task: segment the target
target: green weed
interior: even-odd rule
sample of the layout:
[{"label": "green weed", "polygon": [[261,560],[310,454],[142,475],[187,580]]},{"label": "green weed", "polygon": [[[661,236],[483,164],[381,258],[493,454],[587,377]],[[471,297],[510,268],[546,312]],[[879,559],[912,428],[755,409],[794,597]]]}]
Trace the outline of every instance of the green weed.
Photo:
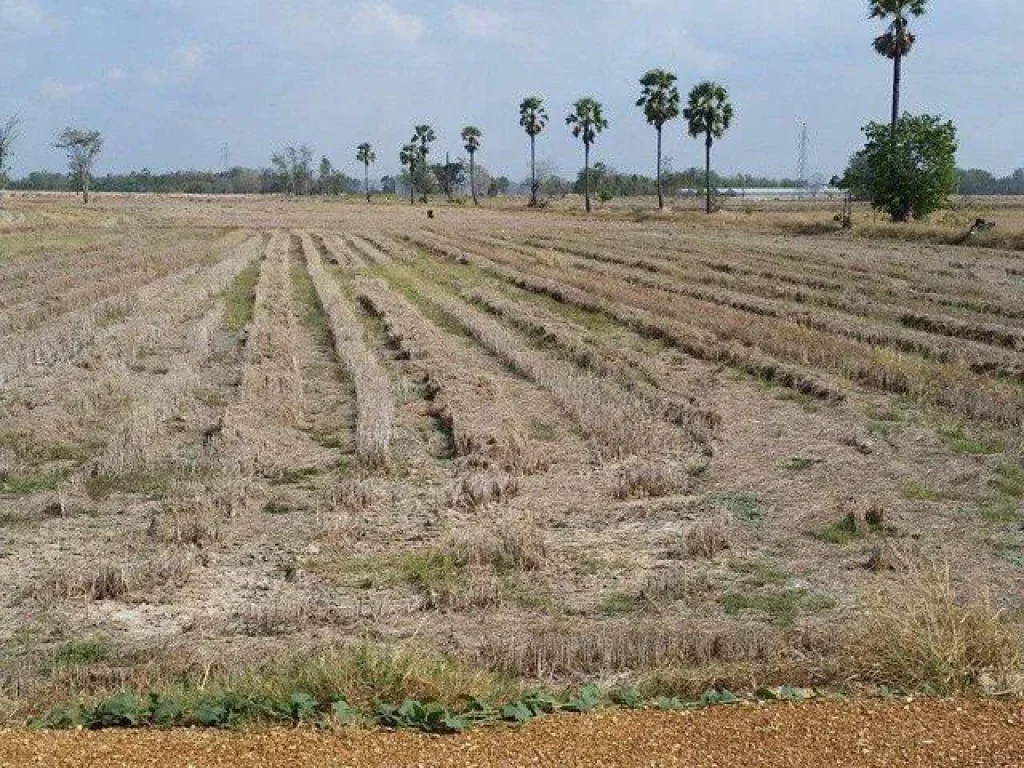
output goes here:
[{"label": "green weed", "polygon": [[225,330],[234,333],[238,333],[249,324],[252,318],[256,294],[256,286],[259,280],[260,270],[260,261],[253,261],[238,274],[223,294],[224,308],[222,324]]}]

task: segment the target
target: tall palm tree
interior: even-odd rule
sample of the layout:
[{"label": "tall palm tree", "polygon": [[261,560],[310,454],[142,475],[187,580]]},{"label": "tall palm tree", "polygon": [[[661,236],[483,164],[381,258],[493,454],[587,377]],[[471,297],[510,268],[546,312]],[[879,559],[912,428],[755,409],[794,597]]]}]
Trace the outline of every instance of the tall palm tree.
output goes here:
[{"label": "tall palm tree", "polygon": [[591,97],[584,97],[574,103],[572,112],[568,114],[565,120],[567,125],[572,126],[571,130],[574,136],[583,140],[585,151],[584,187],[585,195],[585,207],[587,212],[591,212],[589,161],[590,147],[602,131],[608,127],[608,121],[604,118],[602,104]]},{"label": "tall palm tree", "polygon": [[664,201],[662,185],[662,136],[663,126],[668,122],[678,117],[680,113],[680,95],[675,83],[677,76],[663,69],[651,69],[639,80],[644,90],[635,105],[643,108],[648,123],[655,126],[657,133],[657,186],[659,209],[664,209]]},{"label": "tall palm tree", "polygon": [[420,152],[419,146],[414,143],[408,143],[401,148],[400,155],[400,161],[402,166],[408,168],[410,184],[410,204],[415,205],[415,165]]},{"label": "tall palm tree", "polygon": [[471,193],[474,205],[478,205],[478,202],[475,185],[475,153],[480,147],[480,140],[482,136],[480,129],[474,126],[467,126],[462,129],[461,135],[465,148],[469,155],[470,161],[470,181]]},{"label": "tall palm tree", "polygon": [[909,31],[909,16],[920,17],[926,12],[927,0],[869,0],[869,18],[891,19],[888,30],[874,40],[873,45],[877,53],[893,60],[894,71],[893,76],[891,125],[895,128],[899,118],[900,96],[902,73],[902,59],[910,53],[917,36]]},{"label": "tall palm tree", "polygon": [[711,150],[715,139],[720,139],[730,127],[734,113],[726,88],[714,82],[706,81],[694,87],[688,97],[688,104],[682,113],[688,124],[688,134],[694,138],[705,137],[706,162],[706,213],[711,214]]},{"label": "tall palm tree", "polygon": [[[413,136],[411,142],[417,146],[419,151],[419,156],[415,159],[419,164],[419,171],[423,177],[424,186],[422,198],[423,202],[427,202],[427,196],[428,190],[426,186],[427,173],[427,159],[429,152],[430,144],[436,140],[436,133],[430,125],[424,124],[415,127]],[[415,174],[413,177],[415,187]]]},{"label": "tall palm tree", "polygon": [[370,143],[365,142],[358,145],[356,156],[357,161],[364,165],[364,186],[367,203],[371,201],[368,178],[368,174],[369,164],[376,162],[376,156]]},{"label": "tall palm tree", "polygon": [[548,117],[541,98],[536,96],[524,98],[520,105],[520,124],[529,136],[531,144],[531,206],[536,206],[538,186],[536,176],[536,158],[535,147],[536,137],[542,132],[548,121]]}]

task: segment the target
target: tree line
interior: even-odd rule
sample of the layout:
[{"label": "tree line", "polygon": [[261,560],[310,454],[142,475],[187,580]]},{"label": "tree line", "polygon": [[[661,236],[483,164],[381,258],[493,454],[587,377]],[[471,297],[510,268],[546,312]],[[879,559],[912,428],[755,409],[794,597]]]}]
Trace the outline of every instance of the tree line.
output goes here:
[{"label": "tree line", "polygon": [[[893,62],[891,115],[888,124],[873,122],[862,127],[867,144],[852,157],[844,173],[832,181],[890,214],[895,222],[924,216],[939,207],[959,187],[965,194],[1019,194],[1024,192],[1024,170],[1002,180],[979,170],[958,171],[955,166],[956,126],[936,116],[900,114],[903,63],[917,42],[909,21],[925,14],[929,0],[868,0],[868,17],[886,22],[886,29],[871,42],[875,51]],[[727,133],[736,114],[725,86],[708,80],[691,88],[684,108],[675,73],[660,68],[647,71],[640,79],[641,92],[636,104],[656,133],[655,177],[618,174],[602,162],[591,167],[591,149],[609,125],[602,103],[590,95],[574,101],[563,122],[583,146],[583,169],[572,185],[553,174],[537,176],[536,146],[550,119],[542,96],[528,95],[519,104],[519,118],[530,144],[530,205],[537,205],[540,189],[581,192],[588,213],[595,191],[600,197],[657,194],[659,209],[664,207],[665,187],[696,189],[695,169],[681,175],[665,174],[662,146],[664,128],[682,115],[687,135],[704,143],[703,191],[707,213],[713,212],[712,192],[724,182],[712,169],[712,146]],[[67,153],[70,176],[36,172],[12,185],[22,189],[80,189],[87,203],[90,188],[115,191],[166,192],[286,192],[290,194],[364,194],[372,202],[369,169],[378,157],[370,141],[358,144],[354,159],[363,166],[363,183],[337,170],[325,155],[315,165],[313,152],[307,145],[288,146],[272,155],[270,169],[237,168],[219,173],[188,171],[154,174],[146,170],[92,179],[92,167],[104,144],[99,132],[68,127],[53,145]],[[401,186],[408,189],[410,204],[439,189],[451,200],[466,184],[475,205],[483,180],[485,195],[504,194],[513,188],[507,177],[492,178],[476,161],[483,144],[483,131],[470,124],[459,133],[469,166],[461,159],[430,162],[436,131],[426,123],[415,126],[410,140],[399,149],[400,176],[381,178],[381,191],[392,194]],[[13,145],[20,134],[20,121],[15,117],[0,125],[0,191],[4,187]],[[729,180],[731,187],[789,185],[786,180],[748,179],[741,175]]]}]

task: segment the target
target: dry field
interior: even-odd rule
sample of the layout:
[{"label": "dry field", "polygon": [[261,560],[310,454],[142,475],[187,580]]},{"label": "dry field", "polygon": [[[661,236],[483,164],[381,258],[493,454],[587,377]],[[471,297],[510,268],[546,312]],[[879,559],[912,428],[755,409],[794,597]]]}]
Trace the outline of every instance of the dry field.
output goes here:
[{"label": "dry field", "polygon": [[[375,687],[369,695],[447,698],[517,683],[634,682],[647,691],[682,695],[717,683],[747,690],[768,684],[1007,690],[1018,686],[1024,603],[1024,258],[1015,251],[793,232],[817,213],[727,212],[716,218],[600,215],[590,220],[558,212],[438,207],[430,220],[422,207],[286,200],[101,198],[89,209],[63,198],[9,198],[0,222],[0,716],[18,717],[61,700],[131,687],[144,692],[184,679],[196,687],[251,671],[316,666],[314,677]],[[385,649],[355,664],[342,648]]]}]

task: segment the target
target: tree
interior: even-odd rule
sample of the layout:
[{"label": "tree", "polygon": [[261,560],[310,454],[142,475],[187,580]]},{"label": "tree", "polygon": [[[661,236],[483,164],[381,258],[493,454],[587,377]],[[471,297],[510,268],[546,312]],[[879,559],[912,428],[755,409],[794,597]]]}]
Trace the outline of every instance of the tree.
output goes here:
[{"label": "tree", "polygon": [[531,96],[524,99],[520,105],[520,124],[525,130],[530,139],[531,149],[531,206],[537,206],[537,198],[538,186],[536,170],[536,137],[542,132],[548,121],[548,117],[541,98],[537,96]]},{"label": "tree", "polygon": [[511,185],[511,181],[505,176],[491,178],[487,191],[488,197],[496,197],[500,195],[507,195]]},{"label": "tree", "polygon": [[91,130],[82,130],[69,127],[60,134],[54,147],[65,150],[68,156],[70,172],[77,178],[81,188],[84,203],[89,204],[89,188],[93,165],[103,146],[103,140],[99,131]]},{"label": "tree", "polygon": [[271,164],[290,194],[297,195],[306,194],[311,190],[313,174],[312,168],[313,158],[313,150],[306,145],[297,147],[290,145],[271,156]]},{"label": "tree", "polygon": [[565,120],[567,125],[571,126],[572,134],[583,141],[585,153],[585,164],[584,168],[585,176],[585,208],[588,214],[591,210],[589,175],[590,146],[595,142],[598,135],[608,126],[608,121],[604,118],[602,104],[590,97],[584,97],[574,103],[572,112],[568,114]]},{"label": "tree", "polygon": [[430,169],[450,203],[453,199],[455,190],[465,183],[465,164],[460,160],[453,162],[446,156],[445,162],[432,165]]},{"label": "tree", "polygon": [[706,211],[709,215],[712,211],[711,194],[711,151],[715,139],[721,139],[730,126],[734,115],[734,110],[729,100],[726,88],[714,82],[706,81],[694,87],[688,96],[688,104],[683,113],[688,123],[688,134],[694,138],[705,137],[705,167]]},{"label": "tree", "polygon": [[873,46],[877,53],[893,61],[893,75],[891,126],[894,131],[900,116],[900,94],[902,74],[902,59],[910,53],[917,37],[909,30],[909,16],[920,17],[926,12],[927,0],[869,0],[870,11],[869,18],[886,20],[892,18],[886,32],[874,39]]},{"label": "tree", "polygon": [[403,167],[408,169],[410,184],[410,204],[415,204],[415,166],[420,151],[418,146],[413,143],[408,143],[401,148],[400,155],[400,162]]},{"label": "tree", "polygon": [[19,116],[14,115],[0,126],[0,204],[2,204],[2,194],[6,185],[13,145],[20,137],[20,128],[21,122]]},{"label": "tree", "polygon": [[368,176],[368,171],[370,164],[374,163],[376,159],[376,155],[372,148],[371,144],[366,141],[358,145],[356,156],[357,161],[364,165],[364,184],[365,194],[367,202],[371,201]]},{"label": "tree", "polygon": [[906,113],[894,126],[873,122],[862,128],[867,140],[865,147],[852,158],[843,178],[843,186],[860,198],[869,200],[875,208],[887,212],[894,222],[905,222],[911,217],[919,219],[940,208],[957,187],[955,156],[957,147],[956,130],[953,123],[931,115],[913,116]]},{"label": "tree", "polygon": [[474,205],[478,205],[475,183],[475,153],[480,147],[480,140],[482,136],[480,129],[474,126],[467,126],[462,129],[461,136],[466,150],[469,155],[470,161],[469,184]]},{"label": "tree", "polygon": [[320,193],[325,195],[337,192],[337,186],[335,183],[335,173],[332,162],[326,156],[322,156],[320,161],[318,179]]},{"label": "tree", "polygon": [[635,105],[643,108],[647,122],[655,127],[657,132],[657,186],[659,209],[664,209],[664,200],[662,182],[662,138],[663,126],[668,122],[678,117],[680,113],[680,95],[675,83],[677,76],[663,69],[651,69],[639,80],[644,90]]},{"label": "tree", "polygon": [[419,180],[423,193],[422,198],[423,202],[427,202],[428,183],[427,174],[427,159],[431,143],[436,140],[436,135],[432,127],[426,124],[422,124],[415,127],[411,142],[418,146],[419,154],[415,161],[415,167],[418,172],[418,176],[411,166],[412,180],[414,187]]}]

